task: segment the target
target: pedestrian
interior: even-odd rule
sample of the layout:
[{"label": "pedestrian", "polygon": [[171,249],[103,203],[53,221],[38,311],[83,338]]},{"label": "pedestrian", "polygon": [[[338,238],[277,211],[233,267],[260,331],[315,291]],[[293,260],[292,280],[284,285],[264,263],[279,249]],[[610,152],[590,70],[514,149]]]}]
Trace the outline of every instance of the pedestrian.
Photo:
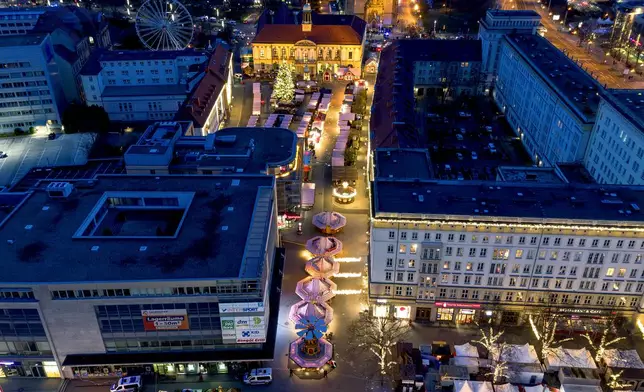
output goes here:
[{"label": "pedestrian", "polygon": [[328,372],[325,368],[324,373],[324,378],[327,378]]}]

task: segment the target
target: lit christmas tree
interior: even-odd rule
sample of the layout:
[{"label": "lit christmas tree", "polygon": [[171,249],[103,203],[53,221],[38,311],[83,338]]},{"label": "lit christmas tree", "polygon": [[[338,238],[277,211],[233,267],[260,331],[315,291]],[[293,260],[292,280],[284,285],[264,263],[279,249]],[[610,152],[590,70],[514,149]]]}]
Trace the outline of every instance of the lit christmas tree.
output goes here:
[{"label": "lit christmas tree", "polygon": [[291,102],[294,98],[294,90],[295,86],[293,81],[292,72],[290,65],[284,62],[280,64],[274,86],[273,96],[280,101],[287,102]]}]

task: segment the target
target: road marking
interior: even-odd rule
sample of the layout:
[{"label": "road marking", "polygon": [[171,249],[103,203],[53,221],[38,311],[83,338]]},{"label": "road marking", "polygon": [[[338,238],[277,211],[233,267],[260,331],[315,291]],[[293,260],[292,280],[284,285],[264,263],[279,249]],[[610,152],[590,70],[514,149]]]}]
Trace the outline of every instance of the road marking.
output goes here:
[{"label": "road marking", "polygon": [[20,172],[25,160],[27,157],[30,150],[30,148],[27,149],[27,150],[23,152],[22,160],[21,161],[16,171],[13,180],[11,181],[11,185],[12,184],[16,183],[18,179],[22,178],[23,177],[17,178]]},{"label": "road marking", "polygon": [[52,162],[52,166],[56,166],[57,164],[57,162],[62,151],[62,146],[60,146],[59,148],[58,146],[58,151],[55,158],[53,164]]}]

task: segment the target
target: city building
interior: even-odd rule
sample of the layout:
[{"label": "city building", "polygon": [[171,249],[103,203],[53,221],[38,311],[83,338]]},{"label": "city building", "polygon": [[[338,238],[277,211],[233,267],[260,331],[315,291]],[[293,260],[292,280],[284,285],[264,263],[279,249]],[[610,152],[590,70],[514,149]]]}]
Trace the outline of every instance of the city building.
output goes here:
[{"label": "city building", "polygon": [[29,33],[35,26],[40,16],[47,11],[47,8],[41,7],[8,7],[6,8],[0,8],[0,36],[15,35],[20,35]]},{"label": "city building", "polygon": [[538,165],[550,166],[562,162],[583,162],[599,103],[599,94],[603,88],[600,84],[574,62],[540,35],[510,34],[503,37],[496,84],[493,94],[494,99],[514,132],[520,138],[532,160]]},{"label": "city building", "polygon": [[637,185],[644,185],[644,133],[644,116],[642,112],[644,108],[644,90],[626,90],[610,89],[601,95],[597,117],[591,136],[584,163],[589,172],[598,183]]},{"label": "city building", "polygon": [[366,23],[356,16],[336,15],[320,15],[312,13],[310,5],[304,4],[301,21],[291,15],[290,19],[286,16],[278,19],[270,15],[264,15],[258,23],[257,33],[251,44],[253,53],[254,72],[275,70],[282,61],[293,66],[297,75],[305,79],[316,79],[331,80],[339,74],[351,73],[355,78],[359,78],[361,73],[364,45],[366,34]]},{"label": "city building", "polygon": [[4,36],[0,40],[0,133],[12,133],[17,129],[26,131],[33,127],[38,130],[55,130],[61,128],[61,115],[67,104],[64,92],[63,81],[58,71],[60,65],[55,57],[52,42],[48,34],[27,34],[23,35]]},{"label": "city building", "polygon": [[486,12],[486,16],[479,21],[479,33],[478,37],[481,41],[482,49],[482,68],[481,66],[482,77],[486,84],[486,88],[489,92],[493,87],[498,71],[498,67],[501,51],[501,47],[500,43],[504,35],[509,34],[535,34],[540,24],[540,16],[535,10],[509,10],[491,9]]},{"label": "city building", "polygon": [[196,86],[194,91],[181,108],[175,119],[182,121],[192,121],[195,133],[203,136],[216,131],[222,126],[224,121],[228,116],[229,108],[232,103],[233,71],[233,55],[224,45],[218,45],[210,57],[206,66],[205,74]]},{"label": "city building", "polygon": [[0,361],[0,376],[81,378],[116,377],[122,374],[188,374],[225,372],[229,362],[269,360],[273,357],[283,259],[277,230],[274,179],[269,176],[240,174],[224,176],[154,176],[104,175],[87,182],[41,182],[41,187],[26,194],[10,213],[0,216],[0,241],[3,269],[0,279],[0,355],[7,360]]},{"label": "city building", "polygon": [[477,95],[483,85],[480,72],[481,66],[481,40],[396,40],[381,51],[370,122],[373,136],[371,144],[372,148],[388,147],[397,148],[414,148],[423,145],[425,105],[417,105],[417,101],[428,99],[442,102],[463,95]]},{"label": "city building", "polygon": [[150,125],[136,144],[131,146],[124,155],[127,174],[196,174],[211,175],[262,174],[276,177],[276,194],[278,210],[281,214],[293,207],[299,207],[301,195],[302,164],[304,140],[298,138],[294,132],[283,128],[226,128],[202,137],[190,122],[163,122]]},{"label": "city building", "polygon": [[171,120],[204,76],[204,64],[209,58],[207,53],[191,49],[173,51],[98,51],[87,63],[80,73],[82,92],[87,105],[97,105],[104,108],[112,121],[132,121]]},{"label": "city building", "polygon": [[370,226],[370,298],[374,301],[373,310],[376,314],[389,314],[422,322],[440,322],[450,325],[490,320],[510,325],[525,324],[528,315],[539,313],[545,309],[565,315],[566,329],[583,330],[584,326],[601,325],[614,313],[633,321],[641,318],[644,287],[644,268],[642,264],[644,253],[644,217],[640,207],[644,201],[644,189],[635,187],[537,182],[523,183],[467,181],[444,181],[395,178],[375,180],[373,189],[373,213]]}]

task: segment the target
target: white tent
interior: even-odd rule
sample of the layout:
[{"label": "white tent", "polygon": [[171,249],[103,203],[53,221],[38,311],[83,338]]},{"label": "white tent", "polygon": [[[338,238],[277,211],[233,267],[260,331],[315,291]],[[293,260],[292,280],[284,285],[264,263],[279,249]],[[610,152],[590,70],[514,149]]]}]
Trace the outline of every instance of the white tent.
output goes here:
[{"label": "white tent", "polygon": [[490,382],[474,381],[458,380],[454,380],[454,392],[493,392],[492,384]]},{"label": "white tent", "polygon": [[457,357],[473,357],[478,358],[479,356],[477,347],[468,343],[466,343],[462,345],[454,345],[454,349]]},{"label": "white tent", "polygon": [[355,113],[344,113],[339,115],[339,121],[354,121],[356,116],[355,117]]},{"label": "white tent", "polygon": [[[511,363],[521,363],[525,364],[532,363],[540,363],[540,362],[535,349],[532,345],[527,344],[521,345],[505,345],[501,354],[501,360]],[[498,355],[494,349],[493,352],[493,358],[497,357]]]},{"label": "white tent", "polygon": [[638,354],[636,350],[628,350],[608,349],[603,352],[602,359],[607,367],[617,368],[638,369],[644,369],[644,364]]},{"label": "white tent", "polygon": [[[508,383],[507,384],[495,385],[494,384],[494,388],[495,392],[519,392],[519,390],[518,386]],[[538,391],[541,392],[543,391]]]},{"label": "white tent", "polygon": [[547,355],[545,362],[546,367],[548,371],[558,370],[563,367],[598,369],[589,351],[585,348],[579,349],[566,349],[559,347],[550,350]]},{"label": "white tent", "polygon": [[457,356],[450,359],[450,365],[453,365],[467,368],[469,374],[475,374],[479,372],[479,359],[474,357],[461,356]]},{"label": "white tent", "polygon": [[612,25],[613,23],[614,22],[609,19],[610,18],[602,19],[600,16],[596,21],[598,25]]},{"label": "white tent", "polygon": [[537,385],[535,386],[525,386],[523,387],[525,391],[526,392],[544,392],[548,390],[548,388],[541,385]]}]

